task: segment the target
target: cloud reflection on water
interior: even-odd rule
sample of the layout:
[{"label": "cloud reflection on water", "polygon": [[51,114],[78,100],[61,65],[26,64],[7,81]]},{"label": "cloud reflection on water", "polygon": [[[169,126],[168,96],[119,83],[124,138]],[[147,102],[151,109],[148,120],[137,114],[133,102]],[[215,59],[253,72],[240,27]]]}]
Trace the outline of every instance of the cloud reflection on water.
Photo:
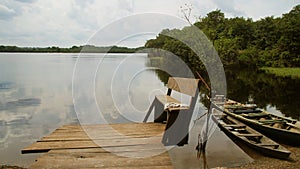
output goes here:
[{"label": "cloud reflection on water", "polygon": [[78,123],[72,102],[71,89],[71,84],[72,72],[75,59],[58,54],[29,54],[19,53],[15,54],[9,53],[2,53],[0,59],[0,65],[1,69],[0,76],[0,150],[1,163],[25,166],[27,166],[34,161],[37,155],[21,155],[20,150],[53,131],[53,130],[62,125],[68,123]]}]

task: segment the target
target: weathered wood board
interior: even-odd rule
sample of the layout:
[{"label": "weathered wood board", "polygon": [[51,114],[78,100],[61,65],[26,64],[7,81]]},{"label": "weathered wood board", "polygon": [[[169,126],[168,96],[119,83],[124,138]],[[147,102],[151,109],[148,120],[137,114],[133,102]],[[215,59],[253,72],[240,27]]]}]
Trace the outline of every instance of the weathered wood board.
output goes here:
[{"label": "weathered wood board", "polygon": [[41,157],[37,159],[37,162],[33,164],[30,168],[173,168],[167,152],[146,158],[130,158],[103,151],[103,149],[99,148],[94,148],[92,149],[82,149],[84,150],[77,149],[71,150],[73,149],[61,150],[52,150],[47,153]]},{"label": "weathered wood board", "polygon": [[132,168],[155,168],[173,168],[172,164],[166,149],[161,142],[162,136],[165,128],[165,124],[149,123],[130,123],[132,124],[92,125],[87,125],[83,126],[77,125],[69,125],[63,126],[55,130],[54,132],[22,150],[22,153],[32,153],[47,152],[47,153],[39,157],[34,164],[29,167],[32,168],[123,168],[127,169]]}]

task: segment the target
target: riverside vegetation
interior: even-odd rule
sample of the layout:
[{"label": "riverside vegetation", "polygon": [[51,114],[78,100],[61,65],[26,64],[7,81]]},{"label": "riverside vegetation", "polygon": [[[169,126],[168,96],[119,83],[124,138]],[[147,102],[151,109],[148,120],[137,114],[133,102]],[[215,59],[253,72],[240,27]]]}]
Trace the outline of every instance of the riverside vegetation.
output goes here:
[{"label": "riverside vegetation", "polygon": [[114,46],[102,47],[98,47],[93,45],[77,46],[73,46],[69,48],[62,48],[54,46],[50,47],[23,47],[11,46],[7,46],[1,45],[0,48],[0,52],[14,52],[43,53],[81,53],[79,52],[88,53],[133,53],[139,50],[144,47],[137,48],[133,48]]},{"label": "riverside vegetation", "polygon": [[[250,18],[237,17],[233,18],[226,18],[220,10],[216,10],[209,13],[205,17],[199,18],[199,21],[195,22],[193,25],[199,28],[210,39],[218,53],[224,66],[228,66],[232,65],[242,67],[300,67],[300,5],[297,5],[288,13],[276,18],[271,16],[255,21]],[[171,30],[167,29],[163,30],[155,39],[148,40],[145,45],[146,48],[159,48],[173,53],[182,58],[187,63],[198,63],[196,55],[186,46],[177,40],[165,35],[167,34],[179,32],[183,32],[190,27],[186,27],[180,30],[176,29]]]}]

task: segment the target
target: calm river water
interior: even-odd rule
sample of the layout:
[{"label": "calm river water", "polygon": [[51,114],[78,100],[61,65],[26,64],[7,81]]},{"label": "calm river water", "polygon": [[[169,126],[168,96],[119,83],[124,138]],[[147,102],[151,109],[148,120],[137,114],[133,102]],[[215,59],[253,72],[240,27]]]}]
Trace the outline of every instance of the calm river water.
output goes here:
[{"label": "calm river water", "polygon": [[[21,149],[31,144],[64,124],[109,123],[138,122],[142,121],[149,106],[155,95],[165,93],[167,89],[152,68],[147,67],[149,61],[146,54],[83,54],[78,59],[78,54],[12,53],[0,53],[0,164],[10,164],[28,167],[40,154],[21,154]],[[294,95],[294,101],[282,104],[275,98],[280,96],[266,89],[267,94],[260,93],[251,88],[258,85],[265,87],[261,81],[249,82],[245,80],[248,75],[239,76],[229,71],[229,77],[235,78],[229,85],[239,85],[233,90],[229,90],[228,95],[238,101],[246,102],[250,98],[256,101],[263,100],[260,106],[276,113],[282,113],[278,110],[286,110],[288,115],[299,118],[299,113],[294,111],[296,105],[284,105],[299,103],[299,96]],[[253,161],[250,157],[221,132],[217,128],[212,130],[207,149],[206,158],[208,167],[227,166],[236,166]],[[190,143],[186,146],[174,148],[169,152],[173,163],[179,168],[202,168],[204,163],[202,159],[197,159],[195,150],[198,135],[202,128],[204,120],[193,122],[197,117],[206,112],[206,108],[198,101],[191,125]],[[299,80],[286,80],[284,84],[289,82],[287,90],[293,95],[296,89],[289,86],[295,85],[299,86]],[[272,90],[276,90],[276,84],[284,85],[273,79]],[[270,99],[263,99],[263,96]],[[261,94],[259,98],[257,93]],[[263,75],[260,75],[261,80]]]}]

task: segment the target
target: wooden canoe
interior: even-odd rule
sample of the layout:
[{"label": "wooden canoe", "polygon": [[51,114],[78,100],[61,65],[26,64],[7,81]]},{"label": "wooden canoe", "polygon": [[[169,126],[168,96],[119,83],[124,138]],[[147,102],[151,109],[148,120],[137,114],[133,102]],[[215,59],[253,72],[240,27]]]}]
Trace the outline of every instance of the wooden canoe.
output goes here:
[{"label": "wooden canoe", "polygon": [[213,112],[212,118],[218,125],[223,132],[232,139],[239,142],[264,155],[266,155],[272,157],[284,159],[288,158],[291,153],[291,152],[281,145],[253,129],[240,122],[232,117],[229,116],[225,114],[221,115],[216,116],[216,109],[214,109]]},{"label": "wooden canoe", "polygon": [[274,140],[287,144],[296,146],[300,146],[300,122],[296,120],[285,117],[280,116],[258,109],[254,107],[249,108],[248,106],[243,106],[243,104],[230,100],[223,105],[212,102],[215,108],[221,110],[228,115],[235,118],[243,123],[260,132]]}]

